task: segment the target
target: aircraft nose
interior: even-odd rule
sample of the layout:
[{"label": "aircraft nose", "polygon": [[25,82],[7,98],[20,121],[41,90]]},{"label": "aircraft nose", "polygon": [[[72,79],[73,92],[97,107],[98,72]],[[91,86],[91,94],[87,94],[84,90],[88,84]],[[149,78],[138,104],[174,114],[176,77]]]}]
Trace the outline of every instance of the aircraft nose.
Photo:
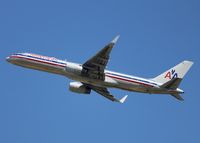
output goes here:
[{"label": "aircraft nose", "polygon": [[11,61],[9,60],[11,60],[9,56],[7,58],[6,56],[6,61],[9,62]]}]

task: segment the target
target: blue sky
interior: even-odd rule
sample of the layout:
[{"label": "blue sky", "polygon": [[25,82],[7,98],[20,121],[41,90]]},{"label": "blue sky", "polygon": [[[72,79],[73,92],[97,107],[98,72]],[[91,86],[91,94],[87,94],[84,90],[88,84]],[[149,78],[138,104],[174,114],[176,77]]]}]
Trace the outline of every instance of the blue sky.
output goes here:
[{"label": "blue sky", "polygon": [[[55,1],[49,0],[36,0],[32,1],[22,0],[8,0],[0,2],[0,45],[1,49],[0,56],[1,60],[0,65],[1,69],[0,120],[0,142],[9,143],[33,143],[37,142],[41,143],[68,142],[94,142],[98,143],[107,142],[113,142],[117,143],[124,142],[160,142],[164,143],[173,142],[180,142],[184,143],[193,142],[200,142],[200,104],[199,85],[200,59],[199,55],[200,51],[200,2],[197,0],[169,0],[165,1],[155,0],[150,1],[146,0],[130,1],[132,0],[109,0],[94,1],[90,0],[78,1],[59,0]],[[5,61],[5,57],[16,52],[30,52],[50,56],[54,56],[61,59],[82,63],[92,56],[119,33],[121,36],[116,46],[111,53],[111,59],[108,65],[109,69],[134,75],[150,78],[159,74],[185,59],[194,61],[194,65],[183,81],[180,87],[185,90],[184,98],[185,102],[180,102],[169,96],[163,95],[151,95],[111,89],[112,93],[118,97],[128,94],[129,96],[127,102],[122,105],[117,103],[113,103],[93,92],[90,96],[78,95],[69,91],[68,87],[70,80],[64,77],[14,66]]]}]

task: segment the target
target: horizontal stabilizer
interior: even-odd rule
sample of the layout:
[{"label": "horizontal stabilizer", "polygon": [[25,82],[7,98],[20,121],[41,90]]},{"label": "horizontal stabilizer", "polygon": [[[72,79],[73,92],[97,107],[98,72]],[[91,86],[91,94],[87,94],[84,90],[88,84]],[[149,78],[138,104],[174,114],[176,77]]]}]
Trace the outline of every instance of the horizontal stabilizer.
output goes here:
[{"label": "horizontal stabilizer", "polygon": [[171,94],[172,96],[181,101],[185,100],[178,94]]},{"label": "horizontal stabilizer", "polygon": [[171,79],[171,80],[167,82],[160,86],[163,88],[170,89],[174,89],[178,88],[179,84],[181,83],[182,79],[178,78],[173,78],[175,79]]}]

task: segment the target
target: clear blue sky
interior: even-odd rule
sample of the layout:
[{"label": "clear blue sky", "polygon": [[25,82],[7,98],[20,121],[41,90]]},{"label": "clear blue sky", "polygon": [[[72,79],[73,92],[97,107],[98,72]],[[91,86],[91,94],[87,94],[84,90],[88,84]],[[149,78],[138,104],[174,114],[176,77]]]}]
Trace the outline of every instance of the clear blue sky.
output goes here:
[{"label": "clear blue sky", "polygon": [[[136,1],[126,0],[106,0],[96,1],[88,0],[80,1],[58,0],[54,1],[50,0],[36,0],[32,1],[22,0],[8,0],[0,2],[0,46],[1,50],[0,55],[1,60],[0,65],[1,88],[0,101],[0,142],[5,143],[53,143],[57,142],[61,143],[72,142],[93,142],[97,143],[108,142],[120,143],[123,142],[135,142],[140,143],[145,142],[160,143],[179,142],[183,143],[194,142],[200,142],[200,97],[199,93],[200,53],[200,2],[197,0],[169,0],[165,1],[155,0],[151,1],[147,0],[140,0]],[[127,102],[122,105],[117,103],[113,103],[93,92],[90,96],[80,95],[68,91],[68,87],[70,80],[64,77],[14,66],[5,61],[5,57],[16,52],[31,52],[49,56],[54,56],[61,59],[82,63],[92,56],[113,38],[118,34],[122,35],[112,53],[108,68],[112,70],[149,78],[157,75],[185,59],[195,61],[194,65],[183,81],[180,87],[185,90],[184,98],[185,102],[180,102],[169,96],[163,95],[151,95],[118,90],[111,90],[113,94],[120,98],[127,93],[129,96]]]}]

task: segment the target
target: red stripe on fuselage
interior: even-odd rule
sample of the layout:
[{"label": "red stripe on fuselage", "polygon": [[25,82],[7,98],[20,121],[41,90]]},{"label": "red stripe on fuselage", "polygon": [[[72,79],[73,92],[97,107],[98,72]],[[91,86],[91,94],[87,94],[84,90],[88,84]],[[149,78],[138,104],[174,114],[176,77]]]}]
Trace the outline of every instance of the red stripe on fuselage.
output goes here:
[{"label": "red stripe on fuselage", "polygon": [[[9,57],[12,58],[25,59],[30,61],[34,61],[46,64],[53,65],[53,66],[66,67],[67,65],[68,64],[64,65],[54,63],[41,60],[34,59],[34,58],[35,57],[31,58],[24,56],[12,55],[14,56]],[[106,76],[117,79],[129,82],[140,84],[145,86],[154,87],[154,86],[147,84],[141,82],[135,81],[128,79],[123,78],[116,76],[106,74]]]},{"label": "red stripe on fuselage", "polygon": [[23,56],[19,56],[15,55],[17,56],[12,56],[9,58],[14,58],[25,59],[30,61],[34,61],[46,64],[57,66],[62,67],[66,67],[66,65],[63,65],[49,62],[41,60],[39,60],[27,57]]},{"label": "red stripe on fuselage", "polygon": [[135,83],[144,85],[145,86],[154,87],[154,86],[140,82],[127,79],[123,78],[110,75],[106,74],[106,76],[117,79],[121,80]]}]

